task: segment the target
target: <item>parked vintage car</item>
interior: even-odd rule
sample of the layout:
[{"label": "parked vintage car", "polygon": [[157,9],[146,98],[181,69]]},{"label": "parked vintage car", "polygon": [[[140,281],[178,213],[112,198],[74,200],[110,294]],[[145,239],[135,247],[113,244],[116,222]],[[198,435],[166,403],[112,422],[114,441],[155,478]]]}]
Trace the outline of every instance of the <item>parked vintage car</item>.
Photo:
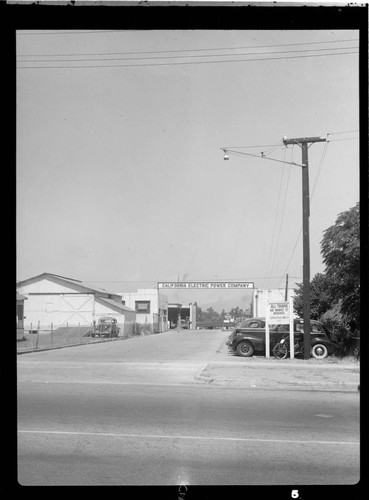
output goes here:
[{"label": "parked vintage car", "polygon": [[92,330],[91,335],[93,337],[97,336],[101,338],[102,337],[118,337],[119,331],[120,330],[117,324],[117,319],[110,317],[100,317],[96,326],[95,324]]},{"label": "parked vintage car", "polygon": [[[238,325],[227,340],[227,344],[230,350],[241,356],[246,357],[252,356],[255,352],[261,354],[265,353],[265,318],[251,318]],[[312,319],[310,322],[311,346],[311,353],[313,357],[322,358],[334,353],[338,348],[338,344],[332,333],[321,323]],[[270,352],[273,348],[289,331],[289,325],[269,325],[270,337]],[[294,335],[300,336],[303,335],[303,319],[294,319]]]}]

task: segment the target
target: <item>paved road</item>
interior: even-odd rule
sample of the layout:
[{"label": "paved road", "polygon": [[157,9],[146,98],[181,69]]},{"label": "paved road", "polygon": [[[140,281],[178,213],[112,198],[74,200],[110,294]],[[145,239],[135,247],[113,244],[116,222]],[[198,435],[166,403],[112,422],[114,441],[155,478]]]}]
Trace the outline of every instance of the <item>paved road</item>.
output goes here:
[{"label": "paved road", "polygon": [[219,348],[227,334],[223,332],[188,332],[180,334],[169,332],[155,336],[18,356],[18,467],[20,483],[26,485],[175,485],[182,483],[199,485],[234,484],[248,485],[261,484],[354,484],[359,480],[359,416],[358,393],[293,392],[241,389],[194,383],[194,376],[209,360],[216,359]]},{"label": "paved road", "polygon": [[172,330],[157,335],[79,346],[48,351],[37,352],[18,356],[18,381],[42,381],[52,382],[61,381],[93,383],[104,382],[123,384],[140,383],[158,384],[185,383],[193,383],[196,375],[204,370],[209,362],[216,358],[218,349],[223,349],[225,340],[228,334],[220,331],[187,331],[177,332]]}]

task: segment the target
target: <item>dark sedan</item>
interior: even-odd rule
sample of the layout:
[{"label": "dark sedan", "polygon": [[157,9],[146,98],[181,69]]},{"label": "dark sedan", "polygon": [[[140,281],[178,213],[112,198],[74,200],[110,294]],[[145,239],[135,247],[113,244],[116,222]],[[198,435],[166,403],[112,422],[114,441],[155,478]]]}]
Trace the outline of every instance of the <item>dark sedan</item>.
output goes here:
[{"label": "dark sedan", "polygon": [[[265,318],[251,318],[238,325],[229,337],[227,343],[230,350],[243,357],[251,357],[254,353],[265,354]],[[315,320],[311,320],[310,327],[312,350],[313,357],[325,357],[335,352],[337,344],[331,334],[323,324]],[[269,325],[270,337],[270,351],[276,345],[289,330],[289,325]],[[303,334],[303,319],[294,319],[294,334]]]},{"label": "dark sedan", "polygon": [[[230,350],[235,352],[239,355],[245,357],[251,357],[255,351],[262,353],[265,352],[265,318],[251,318],[244,321],[237,326],[229,337],[227,343]],[[279,336],[276,325],[269,325],[270,335],[270,340],[271,348],[282,338],[283,332]]]}]

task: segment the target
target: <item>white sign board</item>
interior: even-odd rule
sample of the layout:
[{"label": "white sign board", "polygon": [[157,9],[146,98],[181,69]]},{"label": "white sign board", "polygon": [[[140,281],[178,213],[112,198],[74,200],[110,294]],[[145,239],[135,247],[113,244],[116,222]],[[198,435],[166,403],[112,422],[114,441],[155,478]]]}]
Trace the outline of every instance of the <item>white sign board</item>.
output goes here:
[{"label": "white sign board", "polygon": [[158,288],[163,289],[225,289],[223,288],[232,289],[254,289],[254,282],[243,282],[239,281],[225,282],[219,282],[213,281],[207,282],[203,281],[189,282],[182,282],[179,281],[175,282],[158,282]]},{"label": "white sign board", "polygon": [[293,307],[292,298],[290,298],[289,301],[267,302],[266,313],[266,336],[265,340],[266,346],[266,357],[269,358],[270,356],[270,338],[269,325],[282,325],[284,324],[289,325],[290,341],[290,358],[293,359],[294,357],[294,336],[293,313]]},{"label": "white sign board", "polygon": [[289,308],[289,302],[284,301],[282,302],[270,302],[267,304],[269,311],[268,317],[270,324],[279,324],[277,325],[285,324],[289,324],[290,319]]}]

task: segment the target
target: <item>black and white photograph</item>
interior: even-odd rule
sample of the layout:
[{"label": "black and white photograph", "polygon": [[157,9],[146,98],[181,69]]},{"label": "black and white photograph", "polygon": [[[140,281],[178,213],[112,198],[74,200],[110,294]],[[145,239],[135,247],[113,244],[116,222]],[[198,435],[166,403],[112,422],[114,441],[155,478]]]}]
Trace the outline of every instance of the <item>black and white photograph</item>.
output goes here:
[{"label": "black and white photograph", "polygon": [[[200,487],[245,487],[259,487],[283,487],[283,499],[317,498],[328,488],[347,489],[347,498],[356,498],[362,481],[360,397],[361,273],[361,216],[362,192],[361,52],[368,37],[360,22],[343,23],[338,11],[316,25],[301,20],[301,8],[296,7],[296,21],[283,15],[283,5],[271,9],[285,21],[278,27],[268,10],[265,22],[252,23],[240,6],[225,10],[231,22],[186,25],[157,22],[150,24],[150,8],[141,8],[146,22],[100,23],[97,5],[91,24],[81,22],[83,6],[68,7],[68,22],[15,23],[16,310],[16,479],[18,487],[77,486],[173,487],[173,499],[191,500]],[[175,17],[196,16],[196,7],[177,7]],[[352,10],[368,17],[367,5]],[[246,22],[231,23],[237,15]],[[112,10],[124,18],[126,10]]]}]

